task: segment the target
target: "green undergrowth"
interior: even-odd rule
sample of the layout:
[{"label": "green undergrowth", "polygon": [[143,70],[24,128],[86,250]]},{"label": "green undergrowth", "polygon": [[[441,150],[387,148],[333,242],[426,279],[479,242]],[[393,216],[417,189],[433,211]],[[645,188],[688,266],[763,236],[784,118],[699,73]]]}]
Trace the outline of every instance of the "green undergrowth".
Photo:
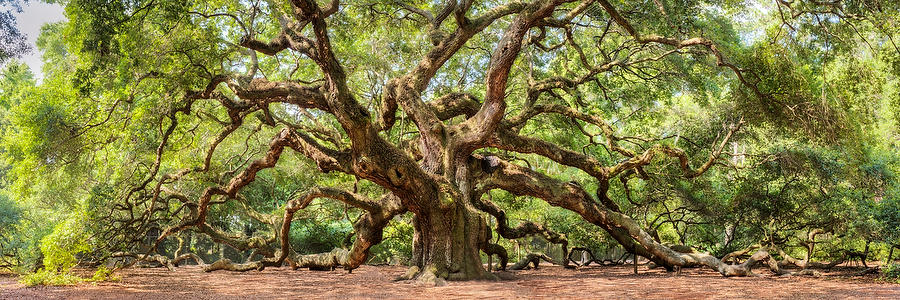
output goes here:
[{"label": "green undergrowth", "polygon": [[94,272],[93,276],[89,278],[85,278],[66,272],[57,272],[50,270],[43,269],[36,272],[26,274],[22,276],[19,282],[29,287],[40,286],[58,286],[73,285],[85,282],[96,283],[110,281],[117,281],[121,279],[117,276],[115,276],[112,270],[101,266]]},{"label": "green undergrowth", "polygon": [[886,265],[882,267],[882,274],[880,279],[884,281],[895,283],[900,283],[900,264],[895,263],[891,263]]},{"label": "green undergrowth", "polygon": [[50,286],[73,285],[85,281],[81,277],[66,273],[47,270],[40,270],[36,272],[23,275],[19,282],[29,287],[38,286]]}]

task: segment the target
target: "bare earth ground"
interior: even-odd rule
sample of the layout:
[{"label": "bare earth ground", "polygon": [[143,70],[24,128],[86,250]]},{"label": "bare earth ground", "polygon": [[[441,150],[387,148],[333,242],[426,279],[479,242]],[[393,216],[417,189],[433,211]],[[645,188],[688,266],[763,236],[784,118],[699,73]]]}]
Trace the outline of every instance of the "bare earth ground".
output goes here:
[{"label": "bare earth ground", "polygon": [[538,270],[513,271],[514,280],[499,281],[453,282],[441,287],[427,287],[418,283],[406,281],[396,282],[391,280],[407,271],[405,267],[389,266],[363,266],[349,274],[343,270],[325,271],[291,270],[287,268],[269,268],[262,272],[231,273],[222,271],[205,274],[196,266],[187,266],[170,273],[164,268],[131,269],[120,272],[121,281],[96,284],[86,283],[75,286],[27,288],[17,282],[17,277],[0,275],[0,299],[232,299],[349,299],[495,299],[532,298],[565,299],[742,299],[751,298],[774,299],[900,299],[900,285],[875,282],[872,277],[855,277],[850,275],[862,269],[840,267],[816,277],[777,277],[760,267],[761,278],[725,278],[707,269],[685,269],[679,276],[660,269],[649,270],[642,266],[636,276],[631,266],[602,267],[596,266],[573,270],[555,266],[542,267]]}]

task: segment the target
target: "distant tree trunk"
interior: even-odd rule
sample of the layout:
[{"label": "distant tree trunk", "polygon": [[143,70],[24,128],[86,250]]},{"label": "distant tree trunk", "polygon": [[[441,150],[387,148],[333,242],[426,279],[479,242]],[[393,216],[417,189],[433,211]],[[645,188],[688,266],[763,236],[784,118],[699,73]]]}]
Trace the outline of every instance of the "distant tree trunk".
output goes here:
[{"label": "distant tree trunk", "polygon": [[867,258],[870,247],[870,242],[872,241],[867,240],[865,246],[862,256],[861,260],[864,267],[868,268],[867,264],[866,263]]},{"label": "distant tree trunk", "polygon": [[637,257],[636,250],[635,252],[632,248],[633,258],[634,274],[638,274],[638,266]]}]

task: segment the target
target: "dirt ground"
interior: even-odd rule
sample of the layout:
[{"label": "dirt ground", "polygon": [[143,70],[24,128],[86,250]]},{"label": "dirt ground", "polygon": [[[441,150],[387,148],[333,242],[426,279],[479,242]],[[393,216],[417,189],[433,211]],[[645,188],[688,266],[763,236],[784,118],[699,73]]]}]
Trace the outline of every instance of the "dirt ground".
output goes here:
[{"label": "dirt ground", "polygon": [[187,266],[171,272],[163,268],[130,269],[120,272],[121,281],[96,284],[88,283],[65,287],[43,287],[27,288],[17,282],[17,277],[0,276],[0,299],[272,299],[506,299],[529,298],[564,299],[744,299],[751,298],[774,299],[900,299],[900,284],[889,284],[874,281],[874,277],[857,277],[850,275],[861,269],[843,267],[822,274],[818,277],[777,277],[760,267],[761,278],[725,278],[709,270],[701,269],[685,269],[679,276],[660,269],[649,270],[640,266],[638,275],[634,275],[631,266],[604,267],[596,266],[571,270],[555,266],[543,267],[539,269],[510,272],[515,279],[500,281],[451,282],[446,286],[428,287],[418,283],[406,281],[395,282],[391,280],[404,273],[405,267],[387,266],[363,266],[349,274],[343,270],[327,271],[291,270],[287,268],[269,268],[262,272],[231,273],[223,272],[204,273],[197,266]]}]

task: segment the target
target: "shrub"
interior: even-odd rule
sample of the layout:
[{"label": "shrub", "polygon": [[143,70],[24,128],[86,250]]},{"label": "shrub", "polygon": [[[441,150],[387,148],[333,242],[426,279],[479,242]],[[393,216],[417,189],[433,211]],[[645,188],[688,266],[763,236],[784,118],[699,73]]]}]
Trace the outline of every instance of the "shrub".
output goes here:
[{"label": "shrub", "polygon": [[24,275],[19,282],[29,287],[41,285],[44,286],[73,285],[83,281],[83,279],[77,276],[66,273],[59,273],[52,270],[43,269],[36,272]]},{"label": "shrub", "polygon": [[120,278],[114,275],[113,271],[101,265],[95,272],[91,279],[89,281],[93,282],[114,281],[118,281]]},{"label": "shrub", "polygon": [[900,264],[895,263],[891,263],[882,267],[882,277],[881,275],[882,280],[887,281],[893,282],[900,283]]},{"label": "shrub", "polygon": [[40,246],[41,251],[44,257],[44,264],[47,269],[64,273],[66,272],[77,263],[76,255],[90,250],[82,222],[77,218],[71,218],[56,226],[52,233],[41,239]]}]

